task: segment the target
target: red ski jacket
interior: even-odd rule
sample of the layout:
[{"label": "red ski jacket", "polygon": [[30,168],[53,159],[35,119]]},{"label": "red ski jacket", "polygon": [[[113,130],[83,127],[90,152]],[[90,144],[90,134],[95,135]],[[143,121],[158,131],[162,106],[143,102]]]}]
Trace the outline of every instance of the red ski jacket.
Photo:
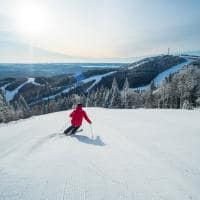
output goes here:
[{"label": "red ski jacket", "polygon": [[74,127],[81,126],[82,124],[83,117],[88,123],[92,124],[91,123],[91,120],[89,119],[86,113],[83,109],[81,109],[83,108],[78,106],[70,115],[71,119],[72,118],[71,122],[72,126],[76,126]]}]

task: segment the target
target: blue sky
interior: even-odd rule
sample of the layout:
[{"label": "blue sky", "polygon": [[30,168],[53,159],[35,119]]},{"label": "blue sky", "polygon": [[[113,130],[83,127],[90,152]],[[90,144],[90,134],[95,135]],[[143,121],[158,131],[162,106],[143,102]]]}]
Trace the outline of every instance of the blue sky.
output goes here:
[{"label": "blue sky", "polygon": [[[55,0],[0,0],[0,61],[11,61],[22,62],[30,59],[37,61],[52,61],[57,58],[58,60],[65,57],[67,58],[72,57],[94,59],[112,58],[116,61],[118,58],[137,57],[165,53],[169,47],[172,52],[182,52],[199,50],[200,36],[200,0],[114,0]],[[45,54],[35,57],[33,55],[27,56],[27,49],[29,46],[33,51],[38,51],[38,49],[45,50]],[[16,51],[20,48],[20,52]]]}]

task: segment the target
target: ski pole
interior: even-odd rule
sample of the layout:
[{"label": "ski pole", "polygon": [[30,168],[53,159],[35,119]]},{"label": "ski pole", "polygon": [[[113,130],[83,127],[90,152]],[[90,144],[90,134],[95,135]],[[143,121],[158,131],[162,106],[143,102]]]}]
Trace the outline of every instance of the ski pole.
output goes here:
[{"label": "ski pole", "polygon": [[93,129],[92,130],[92,125],[90,123],[90,127],[92,139],[94,138]]}]

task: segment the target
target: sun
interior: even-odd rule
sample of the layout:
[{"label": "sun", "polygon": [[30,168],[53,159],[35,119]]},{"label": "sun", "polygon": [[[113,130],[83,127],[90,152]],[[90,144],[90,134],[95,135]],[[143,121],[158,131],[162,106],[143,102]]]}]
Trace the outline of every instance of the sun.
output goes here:
[{"label": "sun", "polygon": [[43,33],[45,29],[46,13],[45,7],[37,3],[32,3],[28,2],[30,3],[25,3],[21,4],[19,8],[17,10],[17,14],[16,18],[17,24],[17,28],[19,32],[28,36],[32,36],[36,35],[41,34]]}]

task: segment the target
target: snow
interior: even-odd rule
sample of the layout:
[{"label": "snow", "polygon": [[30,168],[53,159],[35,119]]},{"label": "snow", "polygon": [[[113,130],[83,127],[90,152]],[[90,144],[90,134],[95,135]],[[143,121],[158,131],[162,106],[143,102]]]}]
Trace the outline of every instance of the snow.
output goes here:
[{"label": "snow", "polygon": [[9,91],[5,89],[10,83],[9,83],[2,87],[1,88],[4,94],[5,94],[6,100],[8,102],[14,99],[15,95],[18,94],[19,90],[25,85],[28,83],[31,83],[38,86],[39,84],[41,87],[41,84],[35,82],[35,78],[28,78],[27,81],[26,81],[20,85],[15,89],[13,91]]},{"label": "snow", "polygon": [[4,85],[0,88],[2,91],[5,91],[5,88],[9,85],[11,84],[9,83],[8,83]]},{"label": "snow", "polygon": [[148,90],[150,87],[150,85],[144,85],[146,86],[142,86],[135,88],[133,88],[133,91],[137,91],[137,90],[141,91]]},{"label": "snow", "polygon": [[150,61],[150,59],[146,60],[146,59],[143,61],[139,61],[139,63],[137,62],[135,62],[139,64],[130,64],[133,66],[129,67],[128,68],[128,69],[132,69],[140,66]]},{"label": "snow", "polygon": [[28,81],[25,82],[12,91],[5,90],[4,92],[5,92],[6,101],[8,102],[12,100],[13,100],[15,95],[19,93],[17,92],[26,84],[27,84]]},{"label": "snow", "polygon": [[77,199],[96,200],[105,199],[114,200],[118,199],[133,200],[147,200],[152,199],[156,200],[167,199],[196,200],[200,199],[200,193],[199,189],[200,181],[200,158],[199,154],[200,136],[199,110],[188,111],[186,110],[153,110],[149,109],[125,110],[116,110],[96,108],[86,109],[93,122],[93,126],[94,137],[92,140],[90,126],[86,123],[83,124],[84,131],[72,137],[60,134],[65,125],[69,126],[68,119],[69,111],[54,113],[0,125],[0,199],[5,200],[25,200],[46,199],[50,200],[61,199],[72,200]]},{"label": "snow", "polygon": [[89,91],[94,87],[94,86],[100,82],[102,78],[110,75],[116,72],[117,71],[112,71],[114,72],[110,72],[102,75],[98,75],[84,79],[84,80],[81,81],[84,83],[88,83],[86,82],[94,81],[94,83],[86,90]]},{"label": "snow", "polygon": [[178,71],[184,67],[186,65],[191,64],[189,63],[193,62],[193,60],[187,59],[187,61],[180,64],[174,66],[166,70],[161,73],[156,77],[154,78],[154,82],[156,86],[159,86],[163,80],[167,77],[169,77],[169,75]]},{"label": "snow", "polygon": [[35,78],[28,78],[28,79],[27,83],[31,83],[38,86],[43,86],[45,84],[42,84],[35,82]]},{"label": "snow", "polygon": [[56,97],[61,95],[62,94],[67,93],[71,90],[76,88],[76,87],[80,85],[80,83],[85,83],[83,84],[90,82],[90,81],[94,81],[94,82],[87,90],[87,92],[91,90],[96,84],[100,82],[102,78],[110,75],[116,72],[117,71],[112,71],[114,72],[111,72],[101,75],[92,76],[88,78],[86,78],[82,80],[77,82],[71,86],[65,89],[61,92],[58,93],[54,95],[48,96],[41,99],[43,100],[54,99]]},{"label": "snow", "polygon": [[[184,58],[186,59],[186,61],[180,64],[173,66],[170,68],[157,75],[153,80],[156,86],[159,86],[164,79],[168,77],[169,77],[169,75],[174,73],[178,71],[184,67],[185,66],[193,62],[195,60],[193,59]],[[149,89],[150,85],[149,84],[147,85],[135,88],[132,89],[136,90],[145,90]]]}]

